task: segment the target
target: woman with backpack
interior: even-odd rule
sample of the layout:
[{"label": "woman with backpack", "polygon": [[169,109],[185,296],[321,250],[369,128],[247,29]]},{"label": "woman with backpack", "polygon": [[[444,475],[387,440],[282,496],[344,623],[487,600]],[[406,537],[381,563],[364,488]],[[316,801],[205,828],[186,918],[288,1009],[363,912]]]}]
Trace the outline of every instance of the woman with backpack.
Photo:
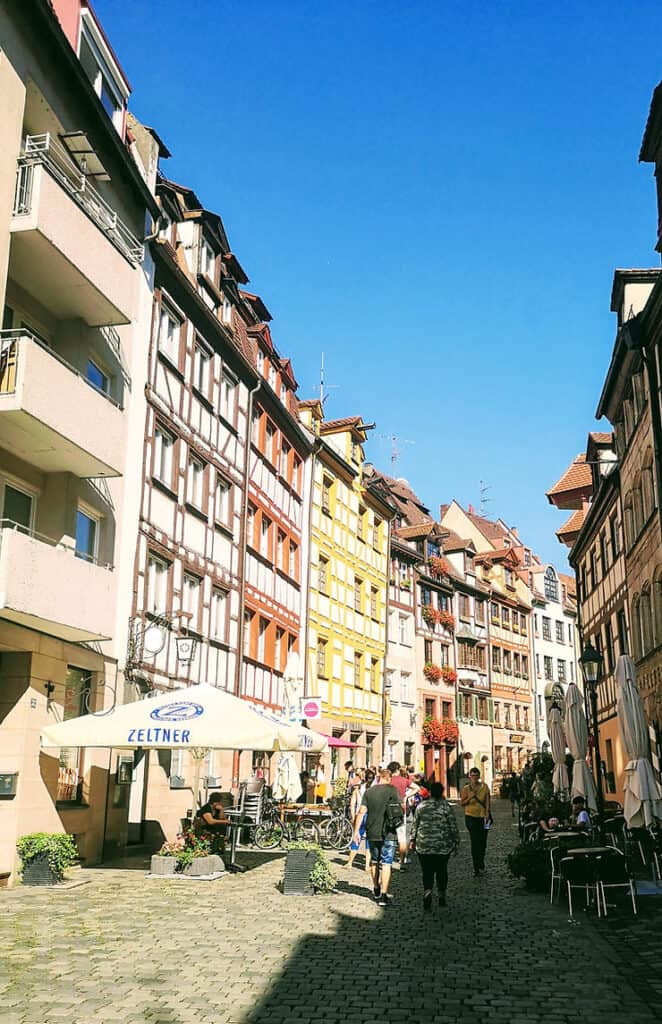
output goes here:
[{"label": "woman with backpack", "polygon": [[456,853],[459,845],[459,831],[453,810],[444,797],[444,786],[437,781],[430,783],[430,797],[422,802],[417,808],[411,833],[411,848],[416,850],[421,865],[423,885],[423,907],[427,912],[431,909],[434,884],[436,879],[440,907],[446,905],[446,892],[448,880],[447,866],[450,855]]}]

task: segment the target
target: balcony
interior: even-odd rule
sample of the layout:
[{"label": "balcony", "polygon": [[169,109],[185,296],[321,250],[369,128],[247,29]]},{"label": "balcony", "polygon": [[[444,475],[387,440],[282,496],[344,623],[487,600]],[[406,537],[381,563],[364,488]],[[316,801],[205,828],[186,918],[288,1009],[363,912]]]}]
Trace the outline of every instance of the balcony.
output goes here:
[{"label": "balcony", "polygon": [[90,642],[111,638],[113,631],[113,592],[114,578],[111,568],[75,556],[73,548],[23,528],[7,520],[0,520],[0,618],[72,642]]},{"label": "balcony", "polygon": [[143,259],[143,246],[80,171],[65,149],[47,134],[26,137],[23,156],[18,161],[17,180],[11,231],[10,275],[30,292],[59,319],[82,319],[92,326],[130,323],[137,314],[137,285],[135,269]]},{"label": "balcony", "polygon": [[91,384],[77,371],[28,331],[0,331],[0,426],[2,446],[23,460],[47,473],[68,472],[81,478],[118,476],[122,474],[125,429],[123,414],[114,402]]}]

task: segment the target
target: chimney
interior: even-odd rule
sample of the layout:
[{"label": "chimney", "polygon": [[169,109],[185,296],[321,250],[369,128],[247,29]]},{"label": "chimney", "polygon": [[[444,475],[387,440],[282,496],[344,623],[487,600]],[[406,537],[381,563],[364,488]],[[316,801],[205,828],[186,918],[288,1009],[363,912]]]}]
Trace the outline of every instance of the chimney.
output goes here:
[{"label": "chimney", "polygon": [[473,515],[474,513],[474,506],[471,504],[469,504],[468,509],[469,514]]}]

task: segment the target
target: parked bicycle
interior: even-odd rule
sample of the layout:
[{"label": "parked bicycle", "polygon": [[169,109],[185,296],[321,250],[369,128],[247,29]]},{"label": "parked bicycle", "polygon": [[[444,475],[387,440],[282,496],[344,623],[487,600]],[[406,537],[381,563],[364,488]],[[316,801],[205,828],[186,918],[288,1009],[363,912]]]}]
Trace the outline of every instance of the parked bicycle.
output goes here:
[{"label": "parked bicycle", "polygon": [[280,845],[284,842],[302,840],[319,843],[320,838],[318,826],[313,818],[301,812],[291,812],[295,815],[288,820],[287,812],[283,812],[276,802],[268,800],[265,804],[261,821],[254,829],[253,842],[258,849],[264,850],[273,849]]},{"label": "parked bicycle", "polygon": [[353,833],[353,824],[349,816],[349,801],[330,801],[333,813],[320,823],[319,831],[322,842],[339,851],[347,850],[351,844]]}]

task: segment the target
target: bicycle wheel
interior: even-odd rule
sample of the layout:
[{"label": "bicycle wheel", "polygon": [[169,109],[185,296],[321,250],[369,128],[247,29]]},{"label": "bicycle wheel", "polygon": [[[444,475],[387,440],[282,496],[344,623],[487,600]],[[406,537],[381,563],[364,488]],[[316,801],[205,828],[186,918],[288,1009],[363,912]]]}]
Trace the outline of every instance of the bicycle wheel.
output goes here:
[{"label": "bicycle wheel", "polygon": [[292,838],[305,840],[310,842],[319,843],[319,830],[314,818],[304,816],[299,818],[292,824],[291,828]]},{"label": "bicycle wheel", "polygon": [[339,851],[347,850],[352,842],[353,830],[350,821],[346,818],[340,816],[335,818],[330,819],[326,828],[326,837],[327,841],[331,847]]},{"label": "bicycle wheel", "polygon": [[266,850],[275,848],[281,843],[284,831],[281,822],[277,820],[263,822],[255,827],[254,844],[258,849]]}]

